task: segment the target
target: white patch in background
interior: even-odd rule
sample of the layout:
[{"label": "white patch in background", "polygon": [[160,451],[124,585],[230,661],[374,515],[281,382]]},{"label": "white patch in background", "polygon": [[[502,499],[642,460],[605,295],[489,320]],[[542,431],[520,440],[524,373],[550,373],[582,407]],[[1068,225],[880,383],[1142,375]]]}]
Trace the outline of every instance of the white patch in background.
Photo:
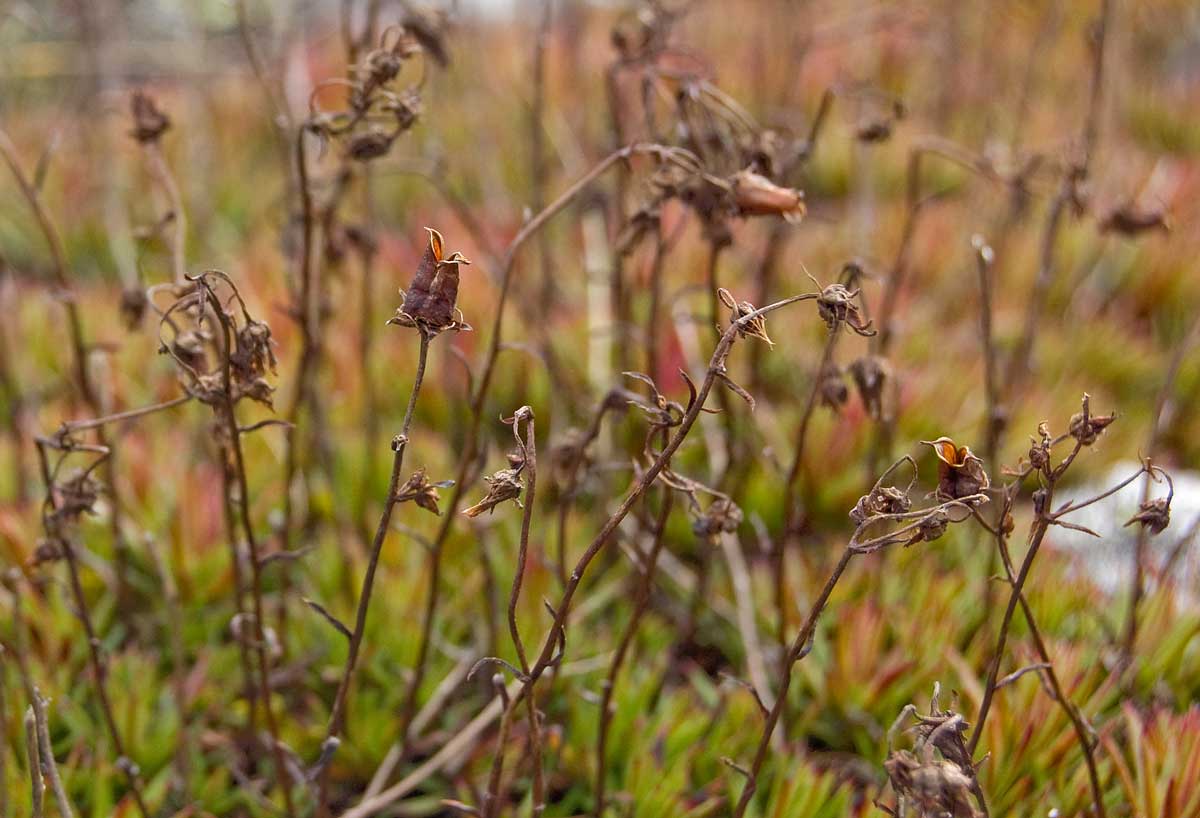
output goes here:
[{"label": "white patch in background", "polygon": [[[1125,593],[1132,580],[1134,552],[1138,533],[1137,525],[1125,527],[1125,523],[1139,510],[1146,477],[1134,481],[1113,495],[1069,515],[1065,520],[1089,528],[1102,536],[1098,537],[1060,527],[1052,527],[1050,545],[1055,549],[1072,555],[1077,569],[1103,590],[1111,594]],[[1150,589],[1156,587],[1156,578],[1175,547],[1200,517],[1200,471],[1170,471],[1175,487],[1169,527],[1159,534],[1150,534],[1147,540],[1145,568]],[[1173,570],[1180,597],[1190,604],[1200,604],[1200,597],[1195,590],[1200,584],[1200,550],[1194,541],[1179,557]],[[1125,462],[1115,465],[1103,479],[1056,492],[1055,508],[1073,500],[1083,500],[1101,493],[1125,479],[1139,468],[1136,462]],[[1165,482],[1151,484],[1151,499],[1165,496],[1168,488]]]}]

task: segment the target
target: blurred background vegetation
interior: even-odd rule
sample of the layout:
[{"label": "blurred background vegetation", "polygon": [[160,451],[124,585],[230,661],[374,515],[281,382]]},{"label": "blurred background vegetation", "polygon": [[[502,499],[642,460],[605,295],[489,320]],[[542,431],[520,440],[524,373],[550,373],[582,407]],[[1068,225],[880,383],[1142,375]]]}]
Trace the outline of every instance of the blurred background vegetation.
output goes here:
[{"label": "blurred background vegetation", "polygon": [[[699,2],[672,29],[678,60],[738,100],[757,121],[782,133],[806,134],[827,89],[837,92],[814,153],[791,183],[804,191],[809,214],[798,226],[739,219],[718,267],[720,285],[759,305],[832,281],[850,259],[862,265],[867,302],[877,304],[904,233],[909,160],[913,147],[941,137],[1003,168],[1039,155],[1024,208],[1013,209],[1011,188],[936,159],[922,164],[922,209],[896,311],[890,360],[898,385],[894,455],[918,456],[924,491],[934,486],[935,461],[919,443],[945,434],[980,451],[986,426],[974,235],[992,240],[1015,212],[994,267],[994,334],[1002,357],[1016,346],[1034,283],[1049,202],[1088,108],[1090,2]],[[475,330],[438,341],[415,418],[408,463],[452,477],[467,420],[468,383],[451,345],[474,362],[488,343],[498,291],[491,258],[535,211],[615,147],[605,86],[613,28],[631,24],[625,4],[554,0],[545,44],[544,99],[535,125],[535,49],[544,3],[449,4],[446,68],[428,68],[420,120],[371,170],[368,193],[348,199],[345,221],[370,225],[379,249],[374,277],[365,288],[357,265],[328,263],[326,363],[317,375],[332,463],[301,452],[302,558],[264,574],[280,651],[273,670],[283,738],[304,760],[316,759],[346,646],[300,599],[309,597],[350,622],[366,558],[361,532],[377,518],[417,352],[411,332],[385,328],[433,227],[468,258],[458,305]],[[289,394],[300,339],[288,305],[298,226],[274,110],[245,53],[250,38],[285,109],[302,118],[317,83],[347,74],[340,5],[332,2],[0,2],[0,118],[60,230],[104,402],[113,412],[173,398],[179,389],[149,317],[131,331],[120,320],[121,292],[170,278],[170,249],[155,230],[165,206],[130,130],[129,94],[149,90],[174,123],[162,145],[187,211],[187,268],[227,271],[278,342],[280,396]],[[1120,416],[1069,476],[1080,486],[1146,454],[1175,473],[1200,463],[1200,354],[1183,355],[1155,450],[1146,450],[1167,368],[1199,311],[1200,8],[1187,0],[1115,2],[1086,212],[1063,222],[1027,384],[1006,400],[1008,430],[990,474],[1017,463],[1043,419],[1059,434],[1087,391],[1096,410]],[[270,815],[261,765],[238,739],[247,712],[231,618],[231,570],[208,410],[193,404],[118,428],[118,483],[132,555],[132,593],[117,601],[108,508],[81,524],[84,580],[106,657],[113,709],[156,815]],[[795,667],[785,739],[772,756],[750,814],[764,816],[876,815],[889,727],[906,703],[926,708],[935,682],[970,722],[981,697],[996,624],[982,621],[991,541],[962,525],[935,543],[861,559],[836,589],[809,657]],[[0,413],[11,430],[0,443],[0,560],[11,570],[0,623],[4,766],[0,779],[13,815],[29,814],[17,651],[51,703],[52,743],[73,802],[84,816],[135,815],[95,700],[83,637],[58,565],[35,565],[43,490],[30,440],[85,411],[71,393],[66,325],[43,237],[10,176],[0,177]],[[665,565],[615,695],[608,778],[611,816],[726,816],[743,780],[722,758],[746,762],[758,741],[760,717],[752,695],[726,677],[747,678],[733,583],[718,549],[696,538],[682,510],[668,521]],[[1092,726],[1110,816],[1200,816],[1200,618],[1193,585],[1150,574],[1132,683],[1118,685],[1112,668],[1129,596],[1094,584],[1087,548],[1056,548],[1054,531],[1027,589],[1060,677]],[[502,467],[512,431],[494,419],[532,405],[543,453],[587,419],[624,368],[646,370],[649,252],[636,252],[625,266],[633,326],[616,326],[581,216],[599,208],[615,241],[614,182],[608,178],[522,253],[494,384],[483,410],[487,473]],[[739,343],[729,373],[757,397],[755,411],[732,399],[728,421],[746,441],[733,495],[747,516],[737,535],[749,562],[759,629],[773,648],[772,566],[763,544],[783,528],[783,477],[827,330],[803,308],[768,319],[774,349]],[[514,659],[502,615],[521,520],[514,506],[453,526],[441,574],[442,603],[419,701],[442,700],[398,768],[398,779],[447,743],[490,699],[489,684],[453,674],[485,654]],[[355,804],[395,740],[429,583],[425,545],[441,521],[406,505],[385,550],[343,743],[333,762],[336,807]],[[631,608],[629,548],[644,536],[631,524],[589,574],[568,642],[571,667],[544,699],[550,817],[591,810],[598,690]],[[994,815],[1088,815],[1088,780],[1067,718],[1032,673],[1000,691],[980,746],[991,755],[979,773]],[[852,528],[846,513],[874,480],[866,465],[878,430],[856,394],[840,411],[816,410],[800,475],[801,541],[787,556],[787,601],[796,627]],[[702,374],[710,352],[705,242],[684,208],[662,216],[679,233],[663,270],[665,308],[655,380],[665,395],[687,402],[680,368]],[[597,440],[597,468],[569,511],[567,554],[576,558],[627,488],[646,422],[633,411]],[[478,804],[496,739],[493,729],[383,815],[452,815],[445,798]],[[541,599],[557,600],[555,492],[541,492],[519,621],[530,635],[550,625]],[[267,533],[282,513],[282,435],[268,429],[247,439],[252,518]],[[1167,214],[1171,229],[1130,236],[1098,228],[1105,213],[1130,205]],[[904,114],[878,142],[855,138],[879,113],[867,87],[903,101]],[[679,450],[679,471],[712,481],[706,434]],[[378,326],[370,408],[357,348],[364,324]],[[1003,673],[1036,661],[1027,630],[1017,621]],[[1193,495],[1160,538],[1165,553],[1189,527],[1200,503]],[[1098,529],[1122,560],[1133,554],[1117,516]],[[513,762],[513,810],[528,811],[525,759]],[[865,352],[867,341],[847,335],[836,357],[845,366]],[[164,608],[164,575],[178,588],[179,623]],[[763,276],[763,251],[781,229],[774,273]],[[539,186],[531,130],[544,144],[545,174]],[[406,8],[384,0],[381,21],[400,19]],[[336,167],[334,148],[315,164]]]}]

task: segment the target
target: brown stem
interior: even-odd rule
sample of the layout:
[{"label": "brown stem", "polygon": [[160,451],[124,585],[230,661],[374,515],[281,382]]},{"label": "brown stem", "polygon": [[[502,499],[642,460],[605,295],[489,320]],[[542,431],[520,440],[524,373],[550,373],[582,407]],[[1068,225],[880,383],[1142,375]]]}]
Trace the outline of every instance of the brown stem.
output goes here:
[{"label": "brown stem", "polygon": [[666,525],[673,503],[673,492],[669,489],[664,492],[663,501],[654,525],[653,538],[649,553],[644,557],[645,561],[635,595],[633,612],[620,638],[601,691],[596,757],[595,798],[594,815],[598,818],[603,816],[606,804],[607,743],[612,717],[612,701],[617,681],[636,634],[640,622],[647,609],[652,589],[659,556],[664,546]]},{"label": "brown stem", "polygon": [[286,816],[294,818],[295,812],[287,768],[278,725],[270,700],[271,685],[265,628],[265,610],[259,545],[250,517],[250,497],[246,466],[236,414],[232,368],[232,349],[235,330],[219,299],[203,276],[198,283],[204,288],[205,296],[220,324],[219,337],[223,371],[223,398],[220,408],[233,458],[233,474],[238,494],[237,508],[242,531],[248,546],[251,571],[251,591],[254,628],[254,647],[258,676],[258,692],[266,726],[271,740],[271,749],[277,784],[283,795]]},{"label": "brown stem", "polygon": [[623,147],[610,154],[569,187],[556,199],[528,221],[510,242],[501,261],[501,279],[500,292],[492,321],[491,337],[470,403],[470,415],[464,436],[455,485],[448,502],[448,506],[429,552],[429,591],[423,617],[416,664],[409,682],[400,713],[400,731],[403,742],[416,709],[417,695],[425,675],[430,642],[439,600],[440,570],[444,547],[475,465],[483,405],[489,391],[501,345],[504,314],[511,290],[517,255],[524,244],[608,170],[623,163],[634,155],[645,154],[664,156],[674,153],[672,149],[650,143],[639,143]]},{"label": "brown stem", "polygon": [[[510,633],[522,673],[528,675],[530,667],[517,622],[517,610],[527,560],[529,535],[534,507],[536,483],[536,453],[534,416],[529,407],[521,407],[513,417],[514,433],[524,458],[525,497],[518,556],[507,609],[507,617]],[[541,739],[536,706],[536,698],[531,687],[525,698],[530,733],[531,761],[533,768],[532,815],[536,818],[545,808],[545,799]],[[502,739],[498,744],[489,777],[488,789],[484,799],[483,818],[494,818],[500,811],[499,791],[507,742]],[[523,420],[527,421],[525,439],[519,435],[519,425]],[[502,726],[502,737],[507,731],[507,724]]]},{"label": "brown stem", "polygon": [[504,713],[511,714],[524,696],[531,695],[536,682],[547,669],[561,659],[561,651],[565,650],[566,624],[572,600],[580,585],[589,565],[608,543],[613,533],[646,490],[657,478],[694,425],[710,393],[718,374],[722,372],[730,349],[739,331],[743,331],[750,321],[797,301],[813,299],[816,294],[804,294],[791,297],[758,309],[731,323],[717,345],[704,378],[694,399],[666,445],[647,469],[643,472],[620,505],[602,526],[576,564],[554,612],[554,620],[543,642],[540,654],[525,678],[517,695],[510,698]]},{"label": "brown stem", "polygon": [[787,473],[783,492],[784,514],[783,528],[772,547],[772,556],[777,624],[777,639],[782,650],[787,647],[786,548],[796,533],[798,508],[796,497],[799,475],[802,468],[808,429],[816,407],[823,372],[830,366],[841,331],[840,326],[829,332],[820,362],[813,376],[809,392],[797,431],[795,450]]},{"label": "brown stem", "polygon": [[[326,731],[325,742],[337,738],[344,728],[346,699],[353,677],[363,637],[375,576],[397,498],[409,432],[417,399],[425,373],[430,336],[421,330],[417,366],[400,433],[393,440],[393,463],[383,510],[374,537],[367,569],[364,575],[346,661],[335,697]],[[329,764],[321,770],[319,785],[318,814],[328,815],[328,806],[326,800]]]}]

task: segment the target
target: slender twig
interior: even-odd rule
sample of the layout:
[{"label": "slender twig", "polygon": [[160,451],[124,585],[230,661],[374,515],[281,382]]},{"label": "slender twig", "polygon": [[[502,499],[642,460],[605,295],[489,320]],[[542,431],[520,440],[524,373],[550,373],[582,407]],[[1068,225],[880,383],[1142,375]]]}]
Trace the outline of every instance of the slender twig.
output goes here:
[{"label": "slender twig", "polygon": [[[1146,456],[1153,457],[1158,449],[1168,416],[1168,409],[1180,368],[1195,339],[1200,333],[1200,318],[1197,318],[1176,347],[1168,363],[1161,386],[1156,398],[1151,427],[1144,452]],[[1146,526],[1138,526],[1137,537],[1133,557],[1133,569],[1130,591],[1130,601],[1123,636],[1123,655],[1127,664],[1132,660],[1136,646],[1138,622],[1138,610],[1144,591],[1145,555],[1151,530]],[[1149,502],[1153,482],[1148,474],[1144,480],[1141,501],[1143,505]]]},{"label": "slender twig", "polygon": [[187,233],[187,218],[179,188],[162,151],[159,141],[155,139],[140,142],[146,155],[151,174],[162,189],[168,204],[171,229],[171,250],[173,283],[177,286],[183,286],[186,282],[186,274],[185,249]]},{"label": "slender twig", "polygon": [[238,494],[239,519],[249,552],[254,629],[254,649],[258,673],[258,694],[269,734],[277,784],[283,795],[286,814],[291,818],[295,816],[289,776],[278,725],[270,700],[271,685],[267,647],[262,571],[258,541],[250,517],[250,491],[241,437],[242,433],[237,420],[232,369],[232,357],[235,329],[220,300],[203,274],[197,280],[204,292],[204,297],[219,322],[217,335],[221,357],[223,394],[220,409],[227,436],[227,444],[232,451],[233,474]]},{"label": "slender twig", "polygon": [[637,143],[620,148],[607,156],[576,181],[540,212],[527,221],[509,243],[500,263],[500,291],[492,320],[491,337],[475,382],[475,390],[469,403],[470,417],[465,430],[454,488],[447,504],[448,508],[429,551],[429,591],[423,616],[417,658],[400,713],[400,735],[404,736],[416,710],[418,692],[424,680],[434,620],[438,605],[441,562],[447,539],[475,467],[483,407],[489,392],[503,338],[503,323],[513,281],[517,256],[524,245],[555,216],[577,199],[595,181],[614,166],[621,166],[634,155],[652,155],[664,159],[680,155],[680,150],[651,143]]},{"label": "slender twig", "polygon": [[27,708],[24,719],[27,761],[29,770],[31,787],[31,799],[30,814],[31,818],[42,818],[44,811],[44,794],[45,786],[42,775],[42,767],[40,759],[39,742],[36,719],[34,709],[32,705]]},{"label": "slender twig", "polygon": [[694,398],[668,442],[647,469],[643,471],[622,502],[599,530],[575,566],[558,604],[554,609],[554,620],[543,642],[540,653],[523,680],[518,695],[511,697],[505,711],[512,712],[524,696],[532,696],[537,681],[548,668],[559,661],[565,648],[566,624],[572,601],[590,564],[610,541],[615,530],[644,493],[657,478],[690,431],[700,414],[715,382],[724,369],[726,359],[737,335],[753,320],[795,302],[817,298],[817,294],[810,293],[791,297],[753,311],[730,323],[716,347],[705,376]]},{"label": "slender twig", "polygon": [[[344,727],[346,700],[353,678],[366,624],[368,610],[374,586],[375,576],[395,505],[402,474],[404,455],[409,441],[408,437],[417,400],[424,377],[431,336],[425,330],[418,330],[420,335],[417,366],[400,433],[393,440],[393,462],[383,509],[376,530],[366,571],[364,575],[345,664],[331,711],[325,737],[326,742],[339,736]],[[319,782],[318,814],[328,814],[327,800],[328,764],[322,770]]]},{"label": "slender twig", "polygon": [[648,605],[660,555],[664,546],[666,526],[673,504],[673,492],[667,489],[664,495],[654,527],[649,551],[645,556],[639,583],[635,592],[634,606],[630,619],[622,633],[601,690],[596,751],[595,803],[594,814],[597,818],[603,817],[606,804],[607,753],[607,741],[613,715],[612,702],[617,681],[626,657],[630,650],[639,625]]},{"label": "slender twig", "polygon": [[[518,409],[511,421],[519,450],[523,459],[522,467],[525,483],[524,507],[517,561],[507,609],[508,626],[518,658],[521,673],[526,676],[531,671],[517,621],[517,611],[528,553],[528,541],[534,506],[536,483],[536,457],[534,415],[528,405]],[[544,809],[544,785],[541,740],[534,695],[527,695],[526,700],[530,734],[531,760],[533,771],[532,813],[536,818]],[[499,793],[508,734],[513,713],[512,709],[506,709],[502,721],[499,740],[489,776],[488,788],[484,798],[482,814],[485,818],[494,818],[500,811]],[[526,422],[526,436],[521,436],[519,428],[522,421]]]},{"label": "slender twig", "polygon": [[61,818],[74,818],[75,811],[66,792],[54,755],[49,731],[47,710],[48,700],[42,697],[39,691],[35,688],[32,706],[37,731],[40,761],[46,778],[49,782],[51,791],[53,795]]}]

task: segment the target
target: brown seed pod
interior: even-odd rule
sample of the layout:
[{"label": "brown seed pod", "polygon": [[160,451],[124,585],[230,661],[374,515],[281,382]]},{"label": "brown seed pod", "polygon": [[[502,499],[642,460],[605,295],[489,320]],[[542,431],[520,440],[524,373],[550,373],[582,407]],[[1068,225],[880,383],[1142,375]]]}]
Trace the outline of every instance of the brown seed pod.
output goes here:
[{"label": "brown seed pod", "polygon": [[131,106],[133,122],[133,128],[130,132],[131,136],[141,144],[156,143],[169,128],[171,124],[168,116],[160,110],[152,97],[141,91],[135,91],[131,98]]},{"label": "brown seed pod", "polygon": [[799,223],[806,213],[806,208],[803,191],[777,185],[764,176],[749,170],[743,170],[733,175],[730,179],[734,199],[739,215],[747,216],[764,215],[776,215],[781,216],[790,223]]},{"label": "brown seed pod", "polygon": [[401,291],[404,302],[389,323],[416,328],[434,334],[450,329],[460,330],[469,329],[469,325],[460,320],[456,307],[456,303],[459,284],[459,265],[471,263],[457,251],[447,258],[444,254],[444,239],[437,230],[426,228],[429,234],[429,243],[415,273],[409,288]]},{"label": "brown seed pod", "polygon": [[983,467],[982,460],[971,452],[966,446],[958,447],[951,438],[941,437],[933,441],[921,441],[926,445],[931,446],[939,461],[939,479],[936,495],[940,500],[957,500],[977,494],[990,486],[990,481]]}]

